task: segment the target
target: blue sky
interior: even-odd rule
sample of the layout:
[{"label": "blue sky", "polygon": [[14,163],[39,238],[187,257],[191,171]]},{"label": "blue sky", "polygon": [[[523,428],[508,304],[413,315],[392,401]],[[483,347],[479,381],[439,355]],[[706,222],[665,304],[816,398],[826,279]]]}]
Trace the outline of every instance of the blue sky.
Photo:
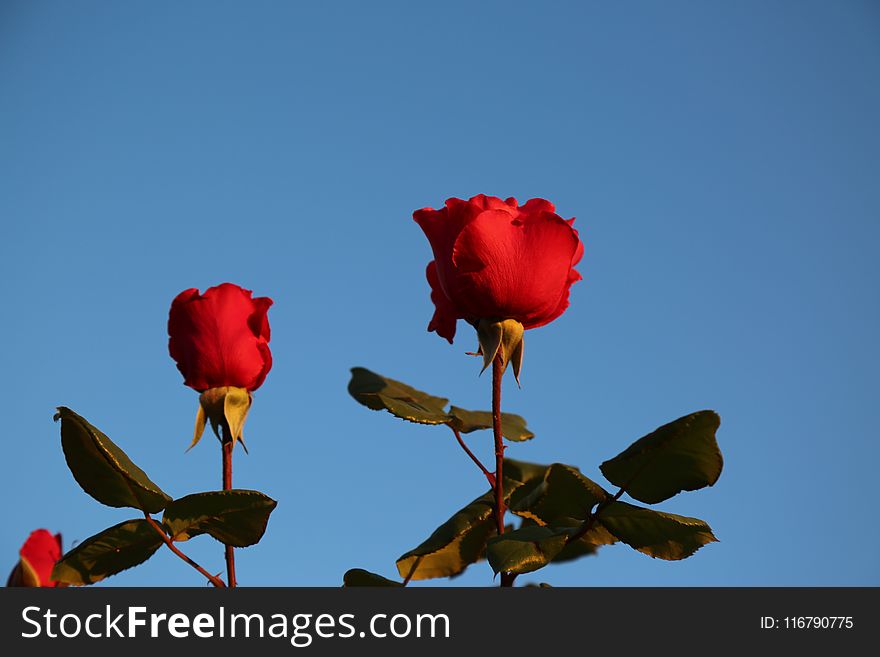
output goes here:
[{"label": "blue sky", "polygon": [[[53,407],[67,404],[105,431],[172,496],[220,487],[220,453],[212,439],[186,454],[197,404],[167,354],[167,307],[180,290],[232,281],[276,300],[270,314],[274,368],[258,393],[246,430],[251,455],[236,454],[235,485],[264,491],[280,502],[262,544],[238,552],[239,580],[246,585],[337,585],[351,566],[395,576],[394,561],[487,486],[445,429],[410,425],[359,406],[345,392],[351,365],[365,366],[472,408],[489,407],[489,380],[465,354],[476,342],[463,326],[454,347],[425,330],[432,311],[424,270],[431,248],[410,215],[414,209],[480,193],[552,200],[564,217],[575,216],[586,248],[570,309],[553,324],[528,332],[522,390],[506,383],[504,409],[524,415],[538,437],[507,450],[514,459],[575,464],[599,482],[598,464],[660,424],[703,407],[719,411],[725,469],[716,487],[675,497],[658,508],[706,519],[720,540],[683,562],[663,563],[619,545],[521,579],[561,585],[879,585],[877,502],[878,244],[880,236],[880,11],[874,2],[839,2],[586,2],[494,3],[82,2],[6,1],[0,9],[0,296],[5,307],[0,332],[5,457],[0,462],[5,509],[0,551],[11,569],[21,542],[35,526],[63,532],[65,547],[136,513],[100,506],[79,489],[64,464]],[[202,584],[203,580],[166,550],[106,585]],[[185,546],[208,570],[222,570],[221,547],[205,536]],[[484,562],[470,568],[455,584],[488,585],[492,572]],[[468,443],[488,460],[491,435],[479,432]]]}]

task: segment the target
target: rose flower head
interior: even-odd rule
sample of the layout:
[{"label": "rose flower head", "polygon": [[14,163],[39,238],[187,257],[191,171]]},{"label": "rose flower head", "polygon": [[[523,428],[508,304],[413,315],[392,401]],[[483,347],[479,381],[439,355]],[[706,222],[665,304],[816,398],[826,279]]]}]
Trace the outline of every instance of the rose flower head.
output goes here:
[{"label": "rose flower head", "polygon": [[518,379],[522,356],[522,331],[542,326],[559,317],[569,305],[569,289],[581,276],[574,268],[583,255],[583,245],[573,225],[574,219],[566,220],[556,214],[554,204],[536,197],[520,206],[515,198],[502,199],[479,194],[467,200],[449,198],[441,209],[426,208],[415,211],[412,216],[426,234],[435,258],[426,266],[435,312],[427,328],[453,343],[458,319],[464,319],[477,328],[485,368],[500,350],[505,366],[510,359]]},{"label": "rose flower head", "polygon": [[45,529],[37,529],[31,533],[19,551],[19,561],[8,578],[7,586],[14,587],[59,587],[59,583],[52,580],[52,572],[55,565],[62,557],[62,540],[60,534],[53,534]]},{"label": "rose flower head", "polygon": [[199,441],[208,418],[219,438],[218,427],[225,427],[233,440],[240,440],[242,428],[252,401],[252,392],[261,386],[272,366],[272,358],[269,346],[270,328],[267,313],[273,302],[269,297],[252,298],[252,292],[231,283],[224,283],[200,293],[196,287],[183,291],[172,302],[168,320],[169,352],[183,376],[185,384],[201,393],[195,434],[191,448]]}]

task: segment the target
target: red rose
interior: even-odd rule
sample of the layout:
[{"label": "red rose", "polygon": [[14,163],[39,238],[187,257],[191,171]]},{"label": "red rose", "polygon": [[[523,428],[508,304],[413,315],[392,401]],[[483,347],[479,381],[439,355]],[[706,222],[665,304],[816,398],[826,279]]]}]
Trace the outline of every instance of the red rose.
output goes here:
[{"label": "red rose", "polygon": [[575,219],[565,220],[556,214],[554,205],[543,199],[531,199],[520,207],[514,198],[504,199],[479,194],[466,201],[451,197],[439,211],[429,208],[414,211],[413,216],[430,241],[435,258],[426,269],[435,311],[428,328],[452,343],[458,318],[474,324],[483,319],[499,320],[514,319],[528,329],[544,325],[561,315],[569,305],[569,288],[582,277],[573,269],[583,255],[583,246],[572,224]]},{"label": "red rose", "polygon": [[47,529],[37,529],[31,533],[19,552],[20,558],[19,562],[10,575],[6,586],[29,587],[55,587],[60,585],[51,579],[52,571],[57,561],[61,559],[62,553],[61,534],[52,535]]},{"label": "red rose", "polygon": [[252,391],[260,387],[272,366],[272,359],[269,347],[270,331],[267,312],[273,301],[266,297],[252,298],[252,292],[229,282],[207,289],[203,295],[195,287],[181,292],[172,303],[168,320],[169,350],[185,380],[185,384],[201,392],[214,388],[229,386]]}]

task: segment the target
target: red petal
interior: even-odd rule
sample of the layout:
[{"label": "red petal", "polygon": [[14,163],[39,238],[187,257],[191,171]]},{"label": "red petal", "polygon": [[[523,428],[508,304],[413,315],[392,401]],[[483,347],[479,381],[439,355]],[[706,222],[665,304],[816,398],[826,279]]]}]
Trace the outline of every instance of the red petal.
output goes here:
[{"label": "red petal", "polygon": [[[564,313],[570,304],[569,299],[571,285],[583,279],[582,275],[573,267],[582,259],[584,252],[584,247],[582,242],[578,239],[577,248],[573,257],[571,267],[565,289],[561,299],[555,310],[540,322],[531,325],[527,328],[536,328],[544,325],[552,321]],[[570,226],[574,219],[571,219],[566,221]],[[574,234],[578,236],[578,231],[573,229]]]},{"label": "red petal", "polygon": [[249,390],[256,390],[261,386],[272,367],[273,362],[270,348],[266,342],[260,341],[257,345],[258,349],[263,360],[263,366]]},{"label": "red petal", "polygon": [[559,302],[553,312],[526,327],[527,328],[537,328],[551,322],[563,314],[565,310],[569,307],[570,288],[572,284],[582,279],[582,276],[572,268],[562,296]]},{"label": "red petal", "polygon": [[431,261],[427,267],[426,273],[427,279],[431,287],[431,299],[435,306],[435,312],[428,326],[428,331],[436,331],[438,335],[447,339],[451,345],[456,331],[457,320],[461,317],[455,307],[446,295],[440,284],[435,261]]},{"label": "red petal", "polygon": [[[445,276],[442,267],[438,270],[449,299],[469,318],[517,318],[527,329],[545,322],[555,313],[568,286],[572,260],[577,251],[579,241],[572,228],[557,215],[544,211],[514,219],[508,211],[490,210],[480,214],[461,231],[453,247],[453,271]],[[541,205],[532,200],[532,207]]]},{"label": "red petal", "polygon": [[271,366],[271,357],[267,360],[269,328],[266,312],[272,302],[267,298],[251,299],[252,292],[230,283],[225,283],[207,290],[200,296],[197,290],[188,290],[174,299],[169,316],[169,350],[185,379],[185,384],[199,391],[222,386],[234,386],[254,390],[262,383]]},{"label": "red petal", "polygon": [[431,245],[435,258],[439,262],[448,261],[451,257],[453,245],[457,236],[463,227],[479,214],[481,208],[468,202],[453,197],[448,199],[444,208],[437,210],[426,208],[413,212],[413,218],[423,230]]},{"label": "red petal", "polygon": [[271,337],[271,332],[268,320],[268,310],[274,304],[273,299],[266,297],[253,298],[254,310],[248,320],[250,328],[258,338],[263,338],[267,344]]},{"label": "red petal", "polygon": [[62,556],[60,535],[52,535],[47,529],[37,529],[31,533],[19,552],[21,558],[26,560],[37,575],[40,581],[40,586],[46,587],[56,585],[50,577],[55,564]]},{"label": "red petal", "polygon": [[[572,267],[576,266],[582,258],[584,253],[584,249],[583,242],[580,240],[578,231],[576,229],[572,229],[575,235],[578,239],[578,245],[574,256],[572,260]],[[569,226],[575,220],[573,219],[568,220]],[[576,279],[580,281],[580,278]]]},{"label": "red petal", "polygon": [[539,198],[534,198],[527,201],[520,209],[521,213],[527,215],[531,215],[542,212],[555,213],[556,209],[553,203],[545,199]]},{"label": "red petal", "polygon": [[[517,202],[515,198],[511,197],[506,200],[503,200],[497,197],[480,194],[470,198],[467,203],[481,210],[503,210],[509,212],[513,209],[517,208]],[[460,199],[453,199],[457,201]]]}]

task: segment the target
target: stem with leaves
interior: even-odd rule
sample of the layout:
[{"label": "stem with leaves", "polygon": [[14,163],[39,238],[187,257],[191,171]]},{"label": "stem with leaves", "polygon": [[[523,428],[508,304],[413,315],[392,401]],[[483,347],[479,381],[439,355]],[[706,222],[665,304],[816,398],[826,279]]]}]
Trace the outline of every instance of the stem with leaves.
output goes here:
[{"label": "stem with leaves", "polygon": [[597,505],[596,510],[592,512],[574,534],[569,535],[565,542],[566,544],[575,542],[587,534],[592,528],[601,512],[609,505],[619,500],[626,490],[626,486],[620,488],[616,494]]},{"label": "stem with leaves", "polygon": [[[507,508],[504,501],[503,476],[504,447],[501,424],[501,392],[504,364],[501,353],[497,353],[492,364],[492,411],[496,466],[494,477],[494,512],[497,532],[500,537],[504,532],[504,516]],[[516,576],[512,573],[502,572],[500,579],[501,587],[512,587]]]},{"label": "stem with leaves", "polygon": [[[222,432],[222,476],[223,490],[227,491],[232,489],[232,459],[235,442],[228,427],[224,425]],[[225,545],[225,557],[229,587],[234,589],[237,585],[235,570],[234,548],[229,545]]]},{"label": "stem with leaves", "polygon": [[578,540],[587,534],[592,528],[601,512],[611,504],[618,501],[631,485],[645,469],[649,462],[647,461],[630,476],[630,477],[619,489],[614,496],[608,498],[597,505],[595,510],[590,514],[578,530],[567,538],[566,544],[571,543]]},{"label": "stem with leaves", "polygon": [[207,578],[212,585],[218,588],[225,588],[226,586],[222,580],[208,572],[193,560],[176,547],[171,539],[162,528],[149,514],[145,512],[145,517],[147,521],[151,526],[161,537],[166,546],[176,555],[188,564],[194,568],[201,574]]}]

